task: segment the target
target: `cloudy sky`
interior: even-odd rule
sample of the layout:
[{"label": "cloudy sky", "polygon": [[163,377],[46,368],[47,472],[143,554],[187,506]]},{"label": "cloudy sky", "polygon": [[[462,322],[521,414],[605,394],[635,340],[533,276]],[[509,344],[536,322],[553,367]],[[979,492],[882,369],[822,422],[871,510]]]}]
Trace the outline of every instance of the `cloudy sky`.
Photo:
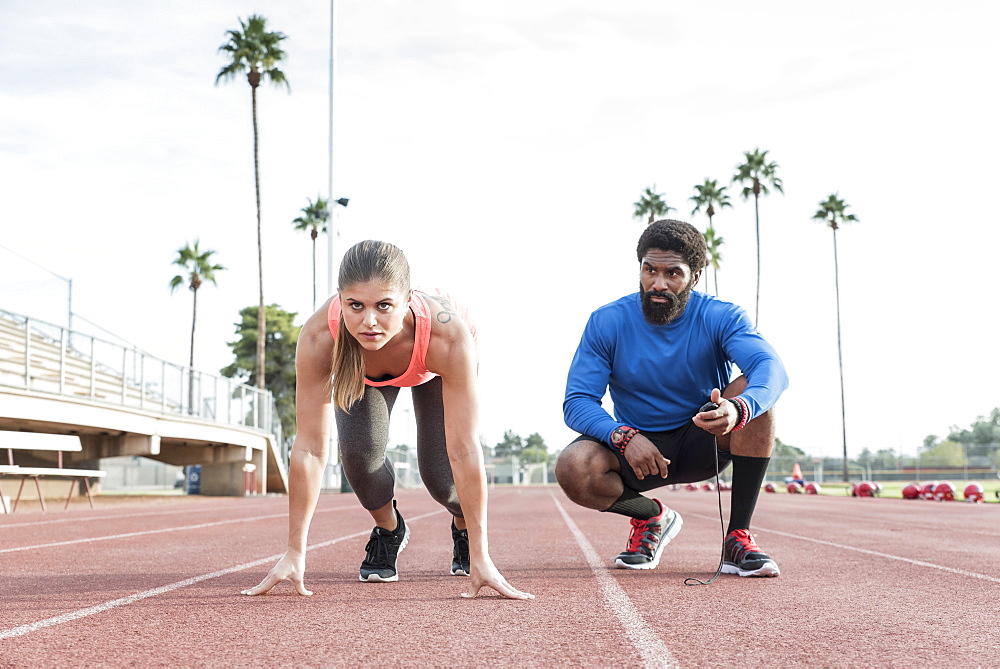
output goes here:
[{"label": "cloudy sky", "polygon": [[[393,241],[408,254],[416,284],[447,289],[473,309],[481,332],[482,435],[494,444],[508,428],[524,436],[537,431],[556,449],[573,438],[560,416],[566,370],[590,311],[637,288],[635,242],[644,225],[631,217],[633,203],[653,184],[680,216],[704,229],[707,218],[691,214],[693,186],[708,177],[728,184],[745,150],[767,149],[786,190],[761,200],[761,332],[778,348],[792,383],[779,404],[778,437],[817,456],[841,453],[832,231],[810,219],[826,196],[838,192],[861,221],[838,232],[848,448],[916,450],[926,436],[969,424],[998,405],[996,263],[1000,226],[989,196],[1000,178],[996,69],[1000,59],[995,2],[869,2],[675,3],[512,0],[508,2],[338,0],[332,196],[351,198],[339,212],[336,260],[345,246],[367,237]],[[258,303],[250,96],[245,78],[215,87],[227,31],[253,12],[287,35],[285,70],[292,92],[266,85],[258,91],[266,299],[305,318],[312,308],[310,238],[290,224],[305,204],[328,189],[330,5],[302,0],[132,2],[125,0],[4,0],[0,11],[0,308],[65,325],[67,284],[52,274],[73,280],[73,313],[156,356],[187,361],[191,294],[167,289],[178,248],[197,238],[228,269],[200,292],[195,366],[213,372],[228,364],[239,309]],[[754,310],[755,264],[754,208],[733,189],[733,205],[714,218],[724,242],[719,295]],[[320,245],[320,293],[326,293],[326,243]]]}]

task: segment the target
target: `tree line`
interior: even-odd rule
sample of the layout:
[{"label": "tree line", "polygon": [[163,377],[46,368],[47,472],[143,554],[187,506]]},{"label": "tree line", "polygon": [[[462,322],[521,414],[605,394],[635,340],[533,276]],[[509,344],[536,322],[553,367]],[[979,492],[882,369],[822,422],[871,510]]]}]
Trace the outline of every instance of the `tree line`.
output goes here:
[{"label": "tree line", "polygon": [[537,432],[530,434],[527,438],[523,438],[511,430],[506,430],[501,441],[494,445],[492,449],[492,456],[499,458],[509,458],[515,455],[521,462],[530,463],[546,463],[551,461],[554,456],[548,452],[548,448],[543,438]]}]

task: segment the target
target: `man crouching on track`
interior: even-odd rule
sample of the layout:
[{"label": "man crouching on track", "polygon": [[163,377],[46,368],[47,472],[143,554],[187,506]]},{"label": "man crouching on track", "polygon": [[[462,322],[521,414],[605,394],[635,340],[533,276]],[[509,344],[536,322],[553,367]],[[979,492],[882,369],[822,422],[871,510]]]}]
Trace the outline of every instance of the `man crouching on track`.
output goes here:
[{"label": "man crouching on track", "polygon": [[[787,375],[775,350],[761,337],[742,308],[693,290],[708,262],[704,236],[688,223],[666,220],[650,224],[639,238],[640,291],[595,310],[589,320],[569,370],[564,406],[565,423],[581,435],[560,453],[555,477],[571,501],[585,507],[631,517],[632,528],[627,547],[614,561],[617,568],[654,569],[666,545],[681,530],[682,517],[655,499],[638,494],[668,484],[703,481],[733,462],[731,510],[721,572],[743,576],[778,576],[778,565],[754,543],[748,529],[771,455],[775,430],[772,406],[787,386]],[[600,404],[609,387],[616,417],[609,415]],[[730,380],[734,362],[743,374]]]}]

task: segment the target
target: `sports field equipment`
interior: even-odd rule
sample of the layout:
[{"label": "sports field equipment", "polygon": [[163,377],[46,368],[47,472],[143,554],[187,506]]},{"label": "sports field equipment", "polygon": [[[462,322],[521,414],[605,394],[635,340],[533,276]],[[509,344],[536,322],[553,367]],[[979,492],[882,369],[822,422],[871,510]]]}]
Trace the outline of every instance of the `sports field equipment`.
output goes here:
[{"label": "sports field equipment", "polygon": [[934,489],[934,499],[937,501],[950,501],[954,500],[955,487],[950,481],[942,481],[937,484]]},{"label": "sports field equipment", "polygon": [[984,490],[983,486],[977,483],[970,483],[964,488],[963,495],[966,502],[984,503]]},{"label": "sports field equipment", "polygon": [[876,485],[869,481],[863,481],[854,488],[853,496],[862,497],[875,497],[878,493],[878,489]]},{"label": "sports field equipment", "polygon": [[627,548],[615,558],[615,567],[630,569],[653,569],[658,565],[663,549],[679,532],[683,523],[680,514],[664,506],[659,500],[655,500],[660,506],[662,513],[648,520],[632,518],[631,523],[632,527]]},{"label": "sports field equipment", "polygon": [[774,561],[757,546],[748,530],[744,529],[736,529],[727,535],[724,545],[724,558],[722,568],[722,573],[731,574],[737,574],[743,577],[774,577],[780,574],[779,568]]},{"label": "sports field equipment", "polygon": [[407,544],[410,532],[409,528],[396,508],[396,504],[393,500],[393,508],[397,517],[397,527],[393,532],[377,526],[372,530],[369,541],[366,545],[366,557],[360,568],[359,580],[367,582],[394,582],[398,580],[396,565],[398,555]]},{"label": "sports field equipment", "polygon": [[773,483],[769,482],[764,485],[764,490],[769,493],[775,493],[776,491],[776,487]]},{"label": "sports field equipment", "polygon": [[805,494],[811,494],[816,495],[821,494],[822,488],[815,482],[807,482],[805,486]]},{"label": "sports field equipment", "polygon": [[788,493],[795,494],[803,493],[803,489],[802,485],[795,481],[792,481],[788,483],[786,488]]},{"label": "sports field equipment", "polygon": [[922,485],[921,490],[920,497],[924,499],[933,499],[934,490],[938,482],[934,481],[932,482],[926,482]]},{"label": "sports field equipment", "polygon": [[906,499],[918,499],[920,496],[920,488],[916,483],[912,483],[905,486],[902,490],[902,497]]},{"label": "sports field equipment", "polygon": [[450,571],[451,575],[466,576],[471,576],[468,533],[467,529],[460,530],[455,526],[454,519],[451,525],[451,533],[453,541],[453,559]]}]

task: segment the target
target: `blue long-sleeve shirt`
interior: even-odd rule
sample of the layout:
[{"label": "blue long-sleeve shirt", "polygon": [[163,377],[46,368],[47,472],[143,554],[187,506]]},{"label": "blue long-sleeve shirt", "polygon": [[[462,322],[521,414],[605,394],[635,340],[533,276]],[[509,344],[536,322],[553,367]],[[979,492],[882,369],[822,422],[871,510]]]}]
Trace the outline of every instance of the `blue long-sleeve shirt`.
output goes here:
[{"label": "blue long-sleeve shirt", "polygon": [[[760,336],[742,307],[693,290],[684,312],[667,325],[651,325],[642,317],[640,293],[633,293],[592,312],[569,370],[563,409],[566,424],[574,431],[610,442],[610,435],[620,424],[647,431],[668,431],[679,427],[692,418],[709,398],[713,388],[723,389],[729,384],[734,363],[747,378],[748,386],[739,396],[750,410],[750,420],[771,408],[788,385],[787,375],[775,350]],[[614,418],[603,408],[600,402],[608,389],[614,406]]]}]

